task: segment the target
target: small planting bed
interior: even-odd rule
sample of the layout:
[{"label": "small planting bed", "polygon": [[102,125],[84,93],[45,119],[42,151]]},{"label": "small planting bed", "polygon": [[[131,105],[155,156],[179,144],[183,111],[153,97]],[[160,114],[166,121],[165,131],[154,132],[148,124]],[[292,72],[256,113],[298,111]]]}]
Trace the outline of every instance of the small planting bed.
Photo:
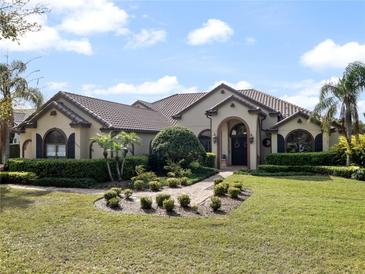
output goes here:
[{"label": "small planting bed", "polygon": [[97,209],[115,213],[124,214],[149,214],[167,216],[190,216],[190,217],[218,215],[222,215],[230,213],[231,211],[240,206],[242,202],[246,200],[251,195],[251,191],[248,189],[243,189],[239,194],[237,198],[234,199],[226,195],[219,197],[221,202],[221,207],[214,212],[210,205],[211,203],[211,198],[206,199],[201,203],[197,205],[191,205],[187,207],[182,207],[180,206],[177,198],[172,197],[175,202],[175,206],[172,211],[168,212],[163,208],[158,206],[156,203],[155,197],[152,197],[153,203],[151,209],[142,209],[141,206],[140,197],[133,196],[128,199],[122,198],[119,202],[119,207],[115,208],[112,208],[107,205],[107,199],[101,198],[94,202]]}]

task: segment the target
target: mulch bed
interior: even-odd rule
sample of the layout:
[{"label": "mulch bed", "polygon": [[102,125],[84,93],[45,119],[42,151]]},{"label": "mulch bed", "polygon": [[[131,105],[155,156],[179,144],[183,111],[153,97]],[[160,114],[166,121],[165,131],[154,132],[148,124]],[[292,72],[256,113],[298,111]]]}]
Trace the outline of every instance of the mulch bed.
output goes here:
[{"label": "mulch bed", "polygon": [[105,198],[98,199],[94,204],[97,209],[115,213],[120,214],[150,214],[154,215],[184,217],[182,216],[197,217],[202,216],[221,215],[225,215],[229,213],[233,210],[241,205],[241,203],[251,196],[251,191],[245,188],[241,193],[237,199],[233,199],[228,196],[220,197],[222,204],[221,208],[215,212],[210,208],[210,197],[203,202],[197,206],[197,210],[192,209],[191,207],[187,208],[182,208],[175,200],[175,207],[174,211],[170,213],[166,212],[163,208],[159,208],[153,200],[153,208],[148,210],[141,209],[140,204],[140,199],[135,197],[130,199],[121,199],[120,203],[120,207],[116,209],[112,209],[107,206]]}]

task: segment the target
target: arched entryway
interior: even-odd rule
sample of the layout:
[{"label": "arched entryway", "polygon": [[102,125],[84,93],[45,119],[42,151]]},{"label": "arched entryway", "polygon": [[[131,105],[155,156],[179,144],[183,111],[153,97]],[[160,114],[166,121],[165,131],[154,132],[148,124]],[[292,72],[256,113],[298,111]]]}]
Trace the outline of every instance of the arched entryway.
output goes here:
[{"label": "arched entryway", "polygon": [[230,132],[231,154],[231,165],[236,165],[247,166],[247,131],[246,126],[242,123],[238,123],[232,128]]},{"label": "arched entryway", "polygon": [[217,146],[217,168],[223,168],[226,166],[240,166],[250,168],[250,147],[249,142],[250,130],[246,122],[242,119],[238,117],[228,117],[221,122],[218,127],[216,140]]}]

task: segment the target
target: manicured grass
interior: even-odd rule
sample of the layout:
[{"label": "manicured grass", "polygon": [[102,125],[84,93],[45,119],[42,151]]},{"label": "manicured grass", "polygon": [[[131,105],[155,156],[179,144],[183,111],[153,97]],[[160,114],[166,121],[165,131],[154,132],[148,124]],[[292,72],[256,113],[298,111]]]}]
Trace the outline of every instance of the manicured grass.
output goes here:
[{"label": "manicured grass", "polygon": [[186,218],[115,214],[95,210],[92,205],[96,196],[92,195],[34,191],[11,189],[2,193],[0,220],[0,273],[17,272],[28,272],[47,273],[51,272],[96,273],[134,272],[197,273],[207,272],[220,273],[266,272],[291,273],[361,273],[365,268],[365,183],[341,178],[317,177],[274,177],[276,178],[236,175],[229,178],[229,181],[242,180],[253,192],[252,196],[230,215],[204,218]]}]

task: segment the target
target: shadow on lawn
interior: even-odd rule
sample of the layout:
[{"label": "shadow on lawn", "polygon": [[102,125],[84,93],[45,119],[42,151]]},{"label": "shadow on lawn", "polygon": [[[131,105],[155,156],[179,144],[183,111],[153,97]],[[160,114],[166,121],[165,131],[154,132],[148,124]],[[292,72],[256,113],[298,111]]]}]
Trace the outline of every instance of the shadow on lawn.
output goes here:
[{"label": "shadow on lawn", "polygon": [[21,192],[11,192],[9,187],[1,186],[0,187],[0,213],[4,210],[8,209],[19,208],[26,208],[35,203],[35,200],[31,199],[33,197],[38,197],[46,195],[50,193],[49,191],[26,191],[19,193]]},{"label": "shadow on lawn", "polygon": [[330,176],[326,175],[317,175],[314,174],[310,175],[301,175],[295,176],[297,175],[289,176],[272,176],[268,175],[263,177],[266,177],[282,179],[286,179],[302,181],[316,181],[314,182],[323,181],[331,181],[332,179]]}]

